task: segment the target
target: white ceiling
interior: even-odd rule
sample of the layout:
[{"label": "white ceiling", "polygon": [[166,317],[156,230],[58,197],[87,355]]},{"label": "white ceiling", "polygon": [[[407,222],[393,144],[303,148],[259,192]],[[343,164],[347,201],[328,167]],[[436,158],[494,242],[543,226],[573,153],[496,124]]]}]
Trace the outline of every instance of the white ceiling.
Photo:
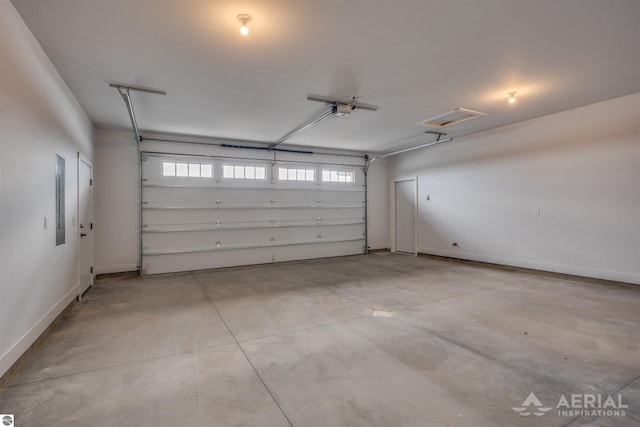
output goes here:
[{"label": "white ceiling", "polygon": [[[323,104],[305,100],[309,93],[349,98],[357,94],[362,102],[380,105],[378,112],[356,110],[347,118],[332,117],[286,142],[297,145],[382,152],[427,142],[432,138],[414,123],[460,106],[484,112],[489,115],[444,129],[453,138],[640,91],[640,0],[276,0],[108,0],[12,0],[17,9],[97,128],[131,129],[123,101],[108,83],[115,82],[158,88],[167,92],[167,97],[131,92],[141,130],[271,142],[326,110]],[[250,35],[242,38],[236,16],[241,13],[251,14]],[[506,104],[507,92],[517,89],[519,101],[514,105]]]}]

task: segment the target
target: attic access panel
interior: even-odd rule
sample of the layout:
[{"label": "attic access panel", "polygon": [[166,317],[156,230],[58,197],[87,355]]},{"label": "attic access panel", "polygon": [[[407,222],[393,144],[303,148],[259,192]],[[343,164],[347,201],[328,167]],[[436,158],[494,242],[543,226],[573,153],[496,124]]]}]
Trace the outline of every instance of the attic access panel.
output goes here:
[{"label": "attic access panel", "polygon": [[441,128],[486,115],[485,113],[463,108],[457,108],[453,110],[415,123],[416,125],[437,128]]}]

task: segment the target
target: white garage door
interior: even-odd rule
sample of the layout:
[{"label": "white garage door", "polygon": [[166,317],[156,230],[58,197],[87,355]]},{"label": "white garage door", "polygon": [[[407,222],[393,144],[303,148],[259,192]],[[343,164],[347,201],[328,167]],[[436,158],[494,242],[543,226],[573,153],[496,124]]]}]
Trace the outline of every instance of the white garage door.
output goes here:
[{"label": "white garage door", "polygon": [[361,166],[292,162],[278,162],[191,155],[187,156],[142,152],[142,274],[152,274],[335,256],[358,254],[365,252],[365,199],[364,176]]}]

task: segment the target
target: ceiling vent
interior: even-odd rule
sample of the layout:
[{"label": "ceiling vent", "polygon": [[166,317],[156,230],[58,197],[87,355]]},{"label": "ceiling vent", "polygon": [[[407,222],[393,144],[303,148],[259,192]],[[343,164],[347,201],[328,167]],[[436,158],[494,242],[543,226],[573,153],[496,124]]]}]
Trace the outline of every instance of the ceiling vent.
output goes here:
[{"label": "ceiling vent", "polygon": [[441,128],[486,115],[486,113],[471,110],[463,108],[457,108],[449,112],[435,116],[431,118],[417,122],[416,125],[438,128]]}]

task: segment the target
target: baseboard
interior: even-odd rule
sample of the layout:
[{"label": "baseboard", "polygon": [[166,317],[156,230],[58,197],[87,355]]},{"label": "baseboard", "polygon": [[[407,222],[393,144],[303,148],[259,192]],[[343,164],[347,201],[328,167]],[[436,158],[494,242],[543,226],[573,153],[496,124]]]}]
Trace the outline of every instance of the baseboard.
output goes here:
[{"label": "baseboard", "polygon": [[380,249],[385,250],[389,250],[390,246],[390,242],[369,242],[368,244],[370,252],[372,250],[378,250]]},{"label": "baseboard", "polygon": [[79,284],[75,284],[64,297],[60,299],[48,313],[4,354],[0,358],[0,387],[4,386],[17,371],[19,368],[47,334],[57,322],[72,305],[75,301],[78,293]]},{"label": "baseboard", "polygon": [[596,283],[608,282],[640,285],[640,275],[632,273],[620,272],[562,265],[556,264],[533,262],[502,257],[498,257],[467,253],[456,250],[445,250],[422,247],[418,249],[419,255],[429,255],[492,266],[500,268],[507,268],[513,271],[526,272],[570,280],[577,280],[585,282],[598,282]]},{"label": "baseboard", "polygon": [[106,274],[126,272],[134,271],[138,270],[137,264],[120,264],[118,265],[113,265],[95,266],[94,271],[96,275],[101,274]]},{"label": "baseboard", "polygon": [[390,252],[390,250],[389,248],[385,248],[373,249],[370,248],[368,252],[369,254],[385,252]]},{"label": "baseboard", "polygon": [[109,281],[113,281],[126,280],[134,278],[139,278],[140,274],[139,270],[131,270],[133,271],[128,271],[113,273],[103,273],[96,275],[95,279],[96,283],[107,280]]}]

